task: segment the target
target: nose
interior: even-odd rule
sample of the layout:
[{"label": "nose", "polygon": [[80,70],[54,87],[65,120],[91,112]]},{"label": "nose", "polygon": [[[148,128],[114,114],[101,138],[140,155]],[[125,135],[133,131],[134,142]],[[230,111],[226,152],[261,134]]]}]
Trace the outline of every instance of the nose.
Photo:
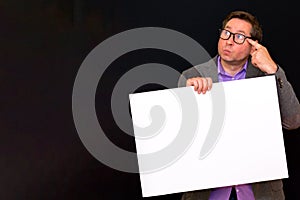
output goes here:
[{"label": "nose", "polygon": [[235,43],[234,42],[234,36],[232,33],[230,36],[226,41],[226,43],[231,44]]}]

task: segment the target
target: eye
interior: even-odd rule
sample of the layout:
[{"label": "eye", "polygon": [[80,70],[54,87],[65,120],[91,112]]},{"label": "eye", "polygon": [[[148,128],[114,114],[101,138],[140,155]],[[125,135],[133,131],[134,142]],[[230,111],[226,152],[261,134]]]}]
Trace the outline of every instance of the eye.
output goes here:
[{"label": "eye", "polygon": [[245,39],[245,36],[242,34],[236,34],[236,38],[239,40],[241,40]]},{"label": "eye", "polygon": [[231,33],[229,31],[225,30],[224,29],[224,33],[226,36],[230,36]]}]

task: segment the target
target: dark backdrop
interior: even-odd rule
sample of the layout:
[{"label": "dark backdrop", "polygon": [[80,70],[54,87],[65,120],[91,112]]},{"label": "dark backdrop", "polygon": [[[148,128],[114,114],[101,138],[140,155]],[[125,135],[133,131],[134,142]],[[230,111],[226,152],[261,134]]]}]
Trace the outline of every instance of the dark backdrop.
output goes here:
[{"label": "dark backdrop", "polygon": [[[142,199],[138,174],[123,173],[110,168],[95,159],[86,149],[81,142],[75,128],[72,115],[72,89],[76,74],[83,60],[94,47],[104,40],[115,34],[128,29],[147,26],[165,27],[179,31],[198,41],[212,56],[216,54],[217,31],[225,14],[236,9],[243,9],[251,12],[258,17],[263,26],[264,34],[263,44],[267,46],[272,56],[284,69],[298,96],[300,95],[300,84],[296,73],[298,65],[298,47],[300,42],[298,25],[300,14],[295,4],[291,2],[239,1],[223,1],[219,0],[201,1],[130,1],[112,0],[108,1],[86,0],[2,0],[0,4],[0,94],[0,199]],[[163,51],[136,51],[119,59],[109,69],[106,76],[101,83],[103,87],[97,91],[97,98],[104,99],[96,105],[101,125],[107,129],[106,134],[115,143],[122,148],[135,151],[134,140],[120,131],[114,123],[108,110],[111,89],[117,78],[128,69],[136,65],[153,61],[160,62],[171,66],[180,72],[190,66],[184,61]],[[298,190],[300,176],[298,159],[300,137],[299,130],[289,131],[283,130],[290,178],[283,180],[287,199],[296,199],[300,197]],[[180,199],[180,193],[148,198],[155,200]],[[154,90],[162,87],[156,85],[151,85],[140,90]],[[121,65],[126,68],[119,69]]]}]

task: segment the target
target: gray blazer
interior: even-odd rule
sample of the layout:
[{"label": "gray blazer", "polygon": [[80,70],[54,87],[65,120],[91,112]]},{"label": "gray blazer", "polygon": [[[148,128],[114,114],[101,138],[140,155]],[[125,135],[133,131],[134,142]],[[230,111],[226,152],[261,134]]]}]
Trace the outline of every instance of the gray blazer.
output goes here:
[{"label": "gray blazer", "polygon": [[[279,101],[281,118],[282,122],[282,127],[288,130],[297,129],[300,125],[300,107],[299,102],[291,85],[288,81],[282,68],[278,65],[278,69],[275,75],[277,82],[277,89]],[[219,82],[218,78],[217,61],[217,56],[208,61],[202,64],[197,65],[186,70],[182,73],[179,79],[178,84],[179,87],[183,87],[186,86],[186,79],[194,77],[208,77],[212,78],[213,83]],[[283,184],[281,180],[275,180],[269,181],[256,183],[252,183],[252,187],[256,200],[281,200],[285,199],[283,188]],[[210,189],[205,190],[193,191],[183,193],[181,200],[208,200],[210,193]],[[252,78],[256,77],[267,76],[268,75],[252,65],[250,58],[249,60],[246,73],[246,78]]]}]

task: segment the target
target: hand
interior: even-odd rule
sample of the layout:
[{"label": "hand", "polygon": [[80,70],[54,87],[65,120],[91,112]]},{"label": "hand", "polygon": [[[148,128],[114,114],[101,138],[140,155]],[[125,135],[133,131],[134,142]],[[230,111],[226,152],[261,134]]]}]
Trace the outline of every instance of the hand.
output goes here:
[{"label": "hand", "polygon": [[255,41],[251,39],[247,38],[247,42],[253,46],[252,50],[250,54],[251,54],[252,58],[251,60],[253,65],[258,68],[262,71],[267,73],[268,74],[272,74],[276,73],[278,67],[274,61],[272,59],[266,47],[263,46],[256,41]]},{"label": "hand", "polygon": [[204,94],[212,88],[212,79],[208,77],[207,78],[203,77],[194,77],[196,78],[191,78],[187,80],[186,85],[187,86],[194,86],[194,90],[198,92],[198,94],[202,93]]}]

